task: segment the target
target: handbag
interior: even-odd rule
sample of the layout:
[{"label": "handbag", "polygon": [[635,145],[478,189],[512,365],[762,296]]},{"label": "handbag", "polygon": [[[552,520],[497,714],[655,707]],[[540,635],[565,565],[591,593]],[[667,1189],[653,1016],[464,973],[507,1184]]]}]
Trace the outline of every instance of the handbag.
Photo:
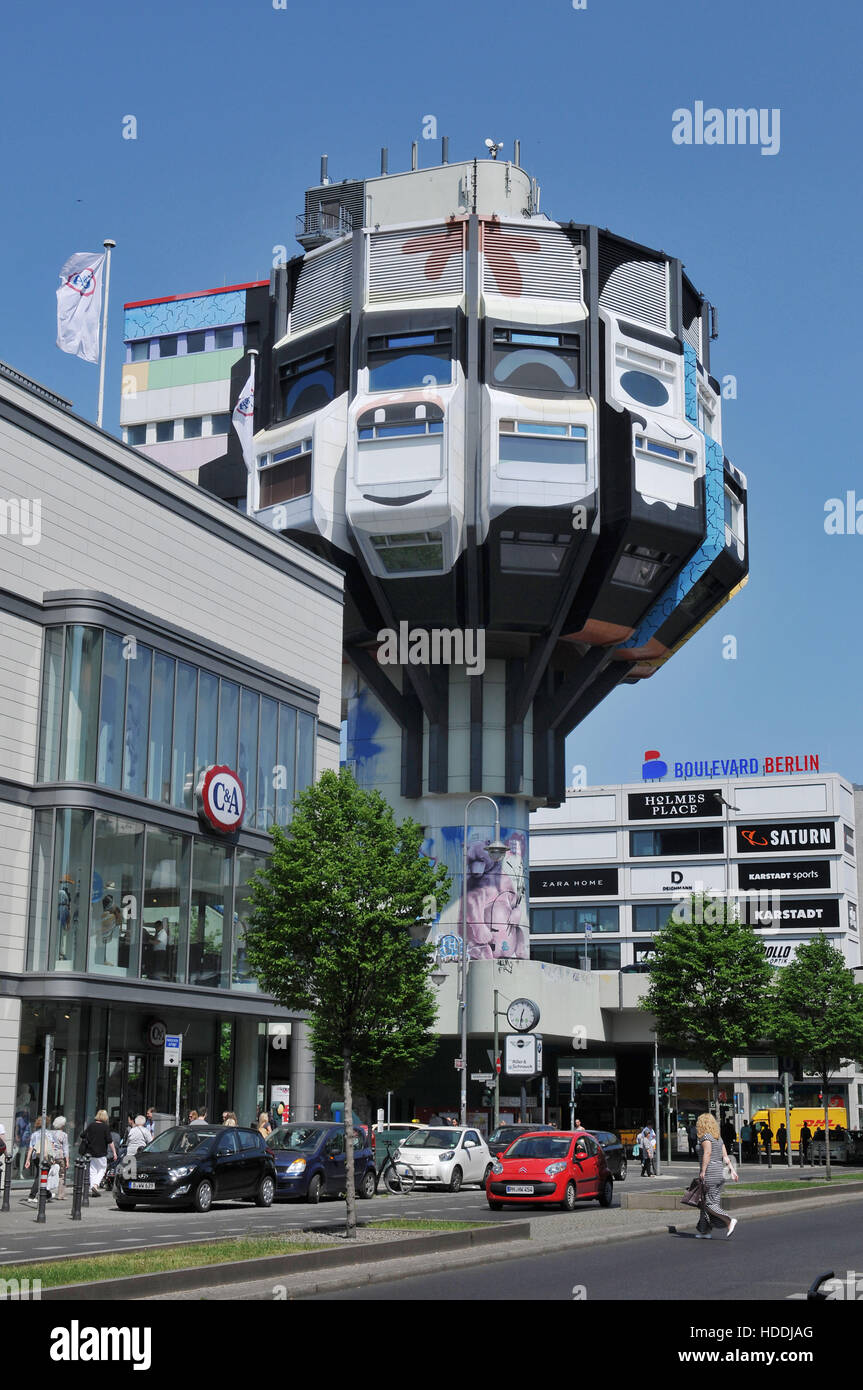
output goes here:
[{"label": "handbag", "polygon": [[686,1192],[681,1199],[681,1204],[697,1208],[703,1204],[705,1197],[705,1189],[703,1181],[700,1176],[692,1180]]}]

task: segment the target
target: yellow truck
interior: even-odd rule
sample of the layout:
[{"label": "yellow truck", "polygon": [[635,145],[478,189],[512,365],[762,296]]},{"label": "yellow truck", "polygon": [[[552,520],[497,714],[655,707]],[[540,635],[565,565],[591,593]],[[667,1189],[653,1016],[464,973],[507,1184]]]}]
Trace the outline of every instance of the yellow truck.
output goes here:
[{"label": "yellow truck", "polygon": [[[790,1139],[792,1150],[796,1151],[799,1147],[799,1134],[805,1122],[813,1135],[824,1126],[824,1107],[817,1106],[795,1107],[790,1110]],[[773,1133],[771,1148],[773,1152],[778,1152],[779,1147],[776,1138],[779,1127],[785,1124],[785,1107],[758,1110],[752,1117],[752,1125],[767,1121]],[[846,1107],[832,1106],[827,1110],[831,1136],[839,1124],[846,1130],[848,1124]],[[764,1146],[759,1145],[759,1151]]]}]

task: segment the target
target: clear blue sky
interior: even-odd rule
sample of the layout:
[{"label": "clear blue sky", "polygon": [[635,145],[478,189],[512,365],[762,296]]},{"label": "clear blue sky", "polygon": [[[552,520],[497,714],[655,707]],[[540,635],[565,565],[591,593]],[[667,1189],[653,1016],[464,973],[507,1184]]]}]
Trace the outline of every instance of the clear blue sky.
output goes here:
[{"label": "clear blue sky", "polygon": [[[590,782],[638,779],[644,749],[657,747],[667,759],[819,751],[823,766],[863,781],[860,618],[863,536],[827,536],[823,527],[825,500],[863,487],[859,440],[851,408],[860,391],[859,266],[861,116],[859,66],[863,26],[859,6],[784,0],[729,0],[717,6],[685,0],[592,0],[578,12],[568,0],[410,5],[381,0],[272,8],[272,0],[122,6],[85,2],[56,15],[19,3],[4,21],[6,56],[0,106],[6,150],[2,233],[7,280],[0,332],[0,357],[71,398],[80,414],[94,417],[98,371],[54,347],[57,272],[67,256],[115,238],[106,427],[118,429],[123,301],[268,277],[274,244],[298,251],[292,235],[306,185],[317,181],[319,155],[327,151],[334,180],[377,173],[379,146],[390,146],[390,170],[409,167],[410,141],[420,139],[420,162],[437,163],[440,146],[421,142],[422,118],[432,114],[455,159],[482,153],[484,137],[522,141],[522,163],[543,185],[543,211],[595,223],[682,257],[693,282],[719,307],[721,337],[714,345],[713,374],[737,376],[738,400],[724,403],[724,450],[749,479],[752,571],[748,587],[652,680],[616,691],[568,741],[568,762],[586,764]],[[676,146],[671,140],[673,110],[704,106],[781,108],[781,149],[763,156],[758,147]],[[737,661],[721,659],[725,633],[738,640]],[[120,138],[126,115],[137,118],[138,140]]]}]

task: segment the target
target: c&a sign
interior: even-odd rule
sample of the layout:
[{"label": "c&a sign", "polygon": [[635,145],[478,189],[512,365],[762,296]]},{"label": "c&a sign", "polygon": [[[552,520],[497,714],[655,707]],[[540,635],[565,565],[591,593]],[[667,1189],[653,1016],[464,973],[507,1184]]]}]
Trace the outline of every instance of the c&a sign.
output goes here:
[{"label": "c&a sign", "polygon": [[237,773],[225,766],[211,766],[204,774],[197,790],[198,815],[210,829],[222,834],[230,834],[241,827],[245,812],[246,802],[243,785]]}]

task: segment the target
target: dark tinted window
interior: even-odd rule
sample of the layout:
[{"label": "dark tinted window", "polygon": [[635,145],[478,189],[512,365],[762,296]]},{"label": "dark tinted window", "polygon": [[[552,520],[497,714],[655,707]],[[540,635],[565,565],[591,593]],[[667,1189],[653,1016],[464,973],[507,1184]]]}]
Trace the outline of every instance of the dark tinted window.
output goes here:
[{"label": "dark tinted window", "polygon": [[234,1129],[227,1129],[219,1135],[216,1145],[217,1154],[223,1154],[226,1150],[230,1153],[236,1153],[239,1149],[239,1143],[237,1131]]},{"label": "dark tinted window", "polygon": [[238,1131],[241,1148],[245,1150],[252,1149],[260,1151],[264,1149],[264,1142],[262,1136],[256,1131],[250,1131],[241,1130]]},{"label": "dark tinted window", "polygon": [[320,409],[335,398],[335,347],[331,345],[321,351],[283,364],[279,370],[279,386],[281,405],[281,419],[293,419]]}]

